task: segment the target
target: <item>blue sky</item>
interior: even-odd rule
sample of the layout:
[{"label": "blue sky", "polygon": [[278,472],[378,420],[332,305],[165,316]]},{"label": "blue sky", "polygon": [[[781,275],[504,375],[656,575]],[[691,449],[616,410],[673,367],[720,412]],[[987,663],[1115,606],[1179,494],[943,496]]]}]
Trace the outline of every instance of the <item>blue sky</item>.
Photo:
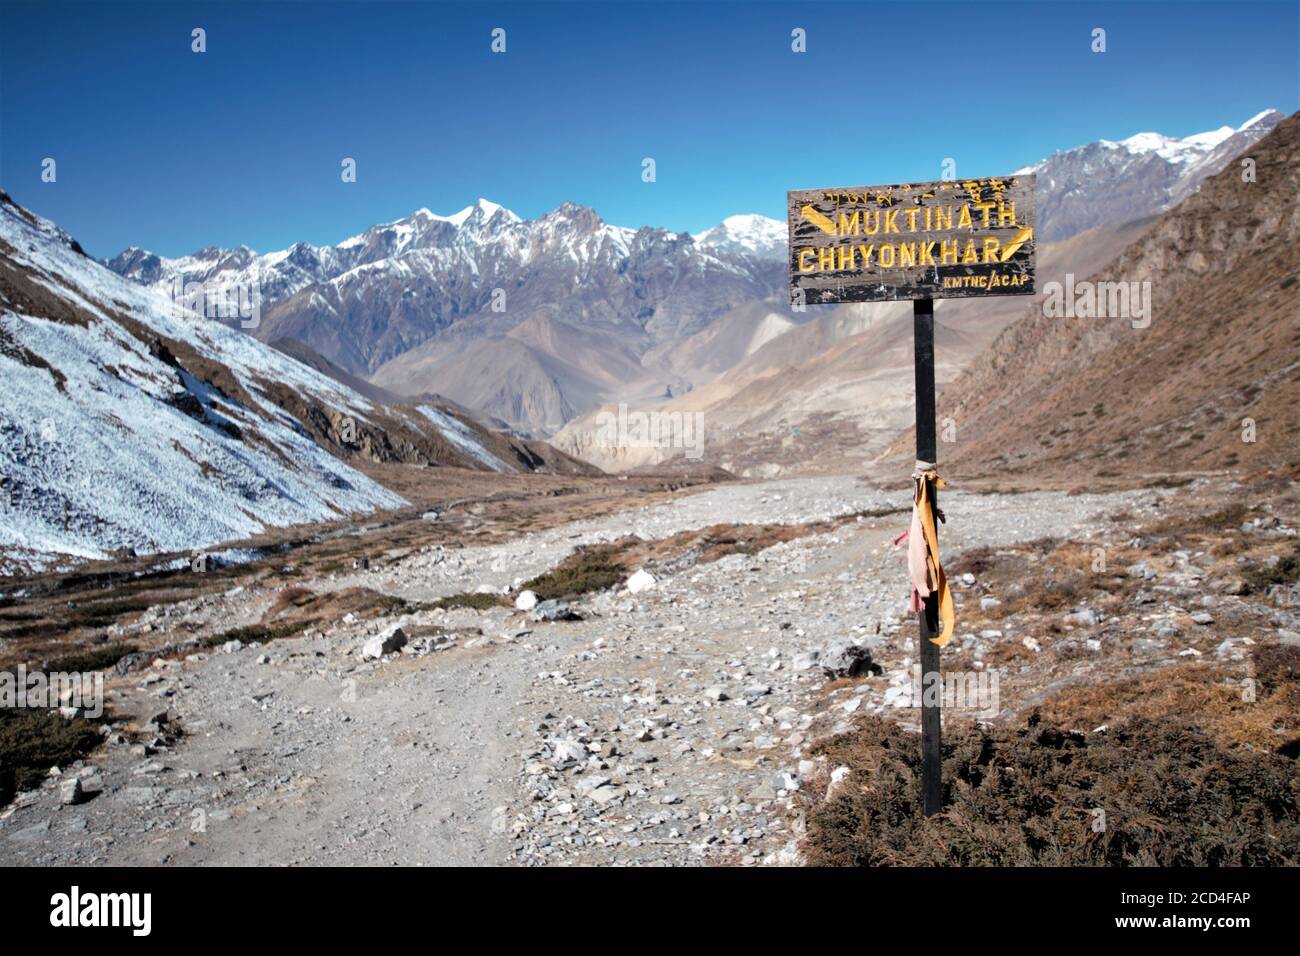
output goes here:
[{"label": "blue sky", "polygon": [[[5,4],[0,10],[0,183],[16,200],[66,227],[95,256],[109,256],[132,244],[177,256],[210,244],[279,249],[299,240],[326,244],[423,207],[450,214],[484,195],[531,219],[567,199],[594,207],[610,223],[698,231],[738,212],[783,218],[786,189],[940,178],[944,157],[956,158],[958,176],[1009,172],[1059,149],[1150,129],[1177,136],[1242,122],[1268,106],[1294,113],[1300,98],[1297,3],[972,3],[658,4],[213,3],[105,4]],[[358,182],[345,185],[339,175],[343,157],[357,159]],[[209,52],[191,53],[190,30],[205,27]],[[42,158],[57,159],[57,183],[40,182]],[[807,54],[790,51],[792,28],[807,30]],[[490,52],[491,29],[507,30],[506,54]],[[1090,52],[1092,28],[1107,29],[1107,52]],[[642,158],[656,159],[657,182],[641,181]]]}]

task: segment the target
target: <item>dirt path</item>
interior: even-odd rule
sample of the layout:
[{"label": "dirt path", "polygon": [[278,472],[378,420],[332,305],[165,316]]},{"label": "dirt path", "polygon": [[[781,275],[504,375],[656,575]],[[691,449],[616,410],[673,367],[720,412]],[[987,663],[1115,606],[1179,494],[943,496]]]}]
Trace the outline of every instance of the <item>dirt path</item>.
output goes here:
[{"label": "dirt path", "polygon": [[[606,592],[584,604],[582,621],[535,623],[511,609],[422,612],[404,623],[471,629],[435,652],[362,662],[357,651],[378,625],[341,621],[323,635],[197,655],[134,673],[112,687],[111,706],[140,720],[164,709],[185,734],[152,754],[129,742],[108,745],[79,767],[64,768],[98,787],[97,795],[81,805],[60,805],[58,783],[18,798],[0,818],[0,851],[6,860],[37,864],[363,864],[746,863],[791,861],[798,833],[787,790],[816,768],[801,762],[806,744],[861,709],[885,710],[883,691],[863,684],[831,691],[808,655],[843,637],[866,643],[888,675],[906,673],[913,651],[911,622],[900,618],[906,586],[900,558],[887,544],[905,520],[900,516],[852,522],[835,531],[688,568],[640,594]],[[730,485],[655,506],[520,536],[507,544],[472,548],[432,547],[370,571],[349,572],[310,582],[319,591],[359,585],[412,600],[516,583],[553,566],[576,546],[633,534],[652,540],[719,521],[804,523],[908,502],[906,493],[885,495],[846,477]],[[945,550],[1096,532],[1108,512],[1142,509],[1146,494],[946,495]],[[242,591],[188,611],[215,623],[248,621],[274,596]]]}]

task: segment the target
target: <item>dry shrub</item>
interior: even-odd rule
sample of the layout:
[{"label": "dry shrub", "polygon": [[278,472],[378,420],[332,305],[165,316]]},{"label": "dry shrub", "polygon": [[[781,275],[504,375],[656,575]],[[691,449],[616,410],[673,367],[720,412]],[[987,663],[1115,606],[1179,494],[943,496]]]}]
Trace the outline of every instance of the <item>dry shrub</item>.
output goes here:
[{"label": "dry shrub", "polygon": [[1253,657],[1254,699],[1243,682],[1253,674],[1246,664],[1191,663],[1164,667],[1146,673],[1101,684],[1070,687],[1055,694],[1041,705],[1040,712],[1046,721],[1087,731],[1103,724],[1139,719],[1173,722],[1195,719],[1196,726],[1224,746],[1246,745],[1266,751],[1286,752],[1300,736],[1300,649],[1271,644],[1255,648]]},{"label": "dry shrub", "polygon": [[502,596],[493,593],[473,592],[463,592],[443,597],[431,602],[428,606],[432,608],[448,610],[465,608],[479,611],[483,611],[493,607],[503,606],[507,603]]},{"label": "dry shrub", "polygon": [[971,573],[977,578],[982,578],[993,569],[1004,566],[1005,558],[998,556],[993,548],[981,546],[967,549],[947,563],[946,573],[951,579],[966,573]]},{"label": "dry shrub", "polygon": [[1261,690],[1271,696],[1289,685],[1300,686],[1300,647],[1282,644],[1265,644],[1254,647],[1252,655],[1255,667],[1255,676]]},{"label": "dry shrub", "polygon": [[553,568],[526,582],[523,587],[534,592],[541,600],[570,598],[615,587],[627,576],[628,568],[620,559],[628,547],[624,542],[582,548]]},{"label": "dry shrub", "polygon": [[291,587],[281,591],[276,600],[263,616],[261,624],[266,625],[276,622],[300,623],[304,626],[331,623],[351,612],[360,618],[379,616],[402,609],[406,605],[403,599],[364,587],[347,588],[340,591],[316,592],[300,587]]},{"label": "dry shrub", "polygon": [[863,717],[854,731],[823,741],[814,748],[853,772],[834,799],[818,803],[806,797],[807,821],[806,857],[813,865],[1157,865],[1162,866],[1275,865],[1300,863],[1300,780],[1293,759],[1223,746],[1191,726],[1137,719],[1099,734],[1082,735],[1048,724],[1035,715],[1023,729],[949,728],[944,743],[944,811],[926,820],[919,805],[920,750],[918,737],[879,717]]},{"label": "dry shrub", "polygon": [[259,624],[234,628],[202,638],[200,643],[209,647],[218,647],[232,640],[237,640],[246,645],[261,644],[296,636],[308,627],[308,622],[289,622],[276,625],[267,625]]},{"label": "dry shrub", "polygon": [[119,643],[108,644],[82,652],[69,654],[51,660],[44,666],[46,671],[64,673],[102,671],[112,667],[122,658],[139,650],[135,644]]},{"label": "dry shrub", "polygon": [[1242,574],[1253,594],[1266,594],[1271,587],[1290,585],[1300,579],[1300,545],[1289,554],[1278,556],[1277,562],[1271,565],[1263,562],[1252,562],[1246,566]]},{"label": "dry shrub", "polygon": [[95,724],[81,717],[65,718],[56,711],[41,709],[0,708],[0,806],[9,802],[18,791],[37,788],[51,766],[64,767],[88,753],[103,739]]}]

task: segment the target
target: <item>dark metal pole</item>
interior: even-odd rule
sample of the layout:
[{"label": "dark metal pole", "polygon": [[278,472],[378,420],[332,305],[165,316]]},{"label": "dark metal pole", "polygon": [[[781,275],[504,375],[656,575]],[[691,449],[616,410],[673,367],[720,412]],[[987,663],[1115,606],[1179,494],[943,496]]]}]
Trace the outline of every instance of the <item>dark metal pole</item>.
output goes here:
[{"label": "dark metal pole", "polygon": [[[925,600],[919,628],[922,707],[921,719],[922,739],[922,807],[927,818],[940,810],[942,797],[941,765],[940,648],[929,639],[940,633],[938,594],[934,592]],[[914,335],[917,459],[932,465],[937,463],[936,417],[934,373],[934,336],[933,299],[914,299]],[[931,483],[928,489],[929,499],[937,512],[937,492]]]}]

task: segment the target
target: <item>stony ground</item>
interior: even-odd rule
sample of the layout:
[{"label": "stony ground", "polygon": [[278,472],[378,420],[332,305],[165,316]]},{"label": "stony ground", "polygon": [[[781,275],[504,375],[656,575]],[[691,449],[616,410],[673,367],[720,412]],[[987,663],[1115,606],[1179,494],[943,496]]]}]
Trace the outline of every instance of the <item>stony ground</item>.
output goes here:
[{"label": "stony ground", "polygon": [[[915,656],[912,621],[903,616],[907,585],[901,555],[889,545],[905,515],[851,520],[832,531],[664,574],[648,591],[606,591],[577,605],[583,620],[540,622],[513,608],[424,610],[395,619],[355,620],[345,615],[323,629],[262,645],[220,648],[163,659],[110,681],[108,704],[115,718],[109,744],[0,811],[0,856],[27,864],[740,864],[797,862],[798,819],[792,790],[824,769],[804,760],[804,747],[862,710],[910,715],[891,706]],[[368,569],[325,575],[309,584],[322,593],[359,585],[414,602],[462,592],[516,587],[582,546],[633,534],[650,541],[719,522],[800,524],[910,504],[906,491],[883,494],[846,477],[735,484],[482,547],[431,546],[390,559],[376,552]],[[996,548],[1047,536],[1082,540],[1113,532],[1109,513],[1148,514],[1166,491],[1102,493],[945,494],[944,555],[978,546]],[[258,585],[157,609],[119,633],[164,635],[181,624],[216,631],[256,622],[278,595]],[[829,682],[812,654],[845,637],[869,647],[883,672],[880,680]],[[367,639],[396,622],[414,638],[404,651],[365,661],[360,653]],[[81,777],[88,800],[65,804],[60,781]]]}]

